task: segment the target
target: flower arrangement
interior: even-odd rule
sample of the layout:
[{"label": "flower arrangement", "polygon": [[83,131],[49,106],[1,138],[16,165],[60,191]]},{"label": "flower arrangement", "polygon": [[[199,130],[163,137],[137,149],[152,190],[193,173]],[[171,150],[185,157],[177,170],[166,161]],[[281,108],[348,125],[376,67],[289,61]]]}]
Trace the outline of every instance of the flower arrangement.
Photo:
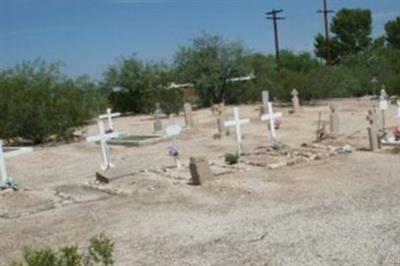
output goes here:
[{"label": "flower arrangement", "polygon": [[396,141],[400,141],[400,126],[398,126],[394,129],[393,134],[394,136]]},{"label": "flower arrangement", "polygon": [[168,146],[168,155],[173,157],[177,157],[179,156],[179,152],[177,146],[173,144],[172,144]]},{"label": "flower arrangement", "polygon": [[277,118],[274,122],[275,129],[279,129],[282,123],[282,120],[278,119]]}]

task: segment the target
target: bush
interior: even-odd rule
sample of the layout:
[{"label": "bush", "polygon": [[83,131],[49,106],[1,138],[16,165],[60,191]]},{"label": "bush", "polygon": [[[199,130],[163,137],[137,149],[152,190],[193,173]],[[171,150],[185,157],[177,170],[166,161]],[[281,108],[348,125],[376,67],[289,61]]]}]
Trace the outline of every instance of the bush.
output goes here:
[{"label": "bush", "polygon": [[87,252],[83,254],[80,253],[77,246],[66,246],[61,248],[57,251],[50,247],[47,247],[40,249],[25,248],[23,255],[24,262],[14,262],[9,266],[21,266],[25,265],[30,266],[93,266],[97,265],[108,266],[114,265],[113,253],[114,249],[114,244],[111,239],[107,238],[104,234],[100,234],[90,239],[90,243]]},{"label": "bush", "polygon": [[239,154],[235,153],[237,154],[225,154],[225,162],[229,165],[233,165],[238,163],[239,159]]},{"label": "bush", "polygon": [[76,80],[68,79],[60,73],[60,64],[48,64],[40,59],[33,62],[25,62],[12,68],[0,72],[0,110],[4,115],[0,116],[0,138],[7,139],[12,139],[21,138],[36,144],[44,143],[52,137],[58,140],[70,140],[73,136],[74,130],[82,126],[100,110],[105,106],[105,99],[96,87],[87,78],[83,77]]}]

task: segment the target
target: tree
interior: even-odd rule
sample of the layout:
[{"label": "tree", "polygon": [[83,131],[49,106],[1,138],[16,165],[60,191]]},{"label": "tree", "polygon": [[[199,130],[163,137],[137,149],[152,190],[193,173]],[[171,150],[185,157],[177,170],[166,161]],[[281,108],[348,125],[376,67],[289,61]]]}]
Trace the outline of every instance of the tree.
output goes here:
[{"label": "tree", "polygon": [[176,54],[175,59],[175,67],[178,74],[178,77],[181,82],[190,82],[194,83],[197,90],[202,101],[203,105],[209,105],[213,103],[224,101],[229,84],[228,79],[239,76],[248,75],[251,70],[245,63],[244,57],[249,53],[240,42],[228,42],[218,36],[203,34],[203,36],[194,39],[188,46],[180,48]]},{"label": "tree", "polygon": [[397,19],[387,22],[385,26],[386,34],[386,40],[391,47],[399,49],[400,47],[400,17],[395,18]]},{"label": "tree", "polygon": [[[371,11],[366,9],[341,9],[334,17],[330,26],[330,30],[333,34],[330,45],[332,53],[333,60],[337,62],[340,57],[351,54],[356,54],[362,52],[371,45],[372,21]],[[320,34],[318,34],[315,39],[315,44],[314,42],[316,56],[323,58],[326,58],[326,39]]]},{"label": "tree", "polygon": [[[104,78],[102,86],[109,93],[109,100],[111,104],[116,111],[124,112],[145,113],[150,111],[153,109],[155,102],[159,100],[161,91],[165,89],[168,83],[172,81],[171,72],[168,66],[162,63],[154,64],[144,63],[133,56],[129,58],[123,58],[118,61],[117,64],[110,66],[108,70],[104,73]],[[117,92],[113,88],[120,88]]]}]

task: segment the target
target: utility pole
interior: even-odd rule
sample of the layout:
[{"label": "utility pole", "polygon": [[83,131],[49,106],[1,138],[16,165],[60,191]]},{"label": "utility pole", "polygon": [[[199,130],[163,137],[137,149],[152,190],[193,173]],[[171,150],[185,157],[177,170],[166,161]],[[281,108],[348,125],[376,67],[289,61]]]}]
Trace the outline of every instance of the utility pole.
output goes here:
[{"label": "utility pole", "polygon": [[319,10],[318,13],[323,13],[324,17],[325,31],[325,41],[326,57],[326,61],[327,65],[331,65],[332,63],[332,53],[330,40],[328,22],[328,14],[333,13],[335,12],[332,10],[328,10],[327,5],[327,0],[323,0],[323,6],[324,4],[323,10]]},{"label": "utility pole", "polygon": [[269,20],[273,20],[273,22],[275,41],[276,59],[277,69],[278,77],[280,74],[281,67],[280,60],[279,39],[278,33],[277,20],[282,20],[286,19],[283,17],[279,17],[276,15],[284,11],[282,10],[277,10],[273,9],[272,11],[266,13],[268,21]]}]

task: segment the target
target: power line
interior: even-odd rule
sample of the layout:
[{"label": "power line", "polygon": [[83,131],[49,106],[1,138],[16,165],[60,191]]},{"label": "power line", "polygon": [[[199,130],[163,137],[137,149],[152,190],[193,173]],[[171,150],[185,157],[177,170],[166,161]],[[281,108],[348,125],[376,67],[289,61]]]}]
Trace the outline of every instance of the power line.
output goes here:
[{"label": "power line", "polygon": [[328,10],[327,5],[327,0],[323,0],[323,10],[318,10],[318,13],[322,13],[324,16],[325,35],[325,41],[326,57],[326,61],[327,65],[331,65],[332,63],[332,52],[329,33],[328,20],[328,16],[330,13],[334,13],[334,11],[332,10]]},{"label": "power line", "polygon": [[275,42],[276,58],[277,70],[278,76],[280,75],[280,71],[281,67],[280,58],[279,39],[277,23],[278,20],[282,20],[286,19],[283,17],[279,17],[276,15],[283,12],[283,10],[281,9],[277,10],[273,9],[272,11],[266,13],[267,16],[266,19],[274,21],[273,22],[274,34],[275,38]]}]

